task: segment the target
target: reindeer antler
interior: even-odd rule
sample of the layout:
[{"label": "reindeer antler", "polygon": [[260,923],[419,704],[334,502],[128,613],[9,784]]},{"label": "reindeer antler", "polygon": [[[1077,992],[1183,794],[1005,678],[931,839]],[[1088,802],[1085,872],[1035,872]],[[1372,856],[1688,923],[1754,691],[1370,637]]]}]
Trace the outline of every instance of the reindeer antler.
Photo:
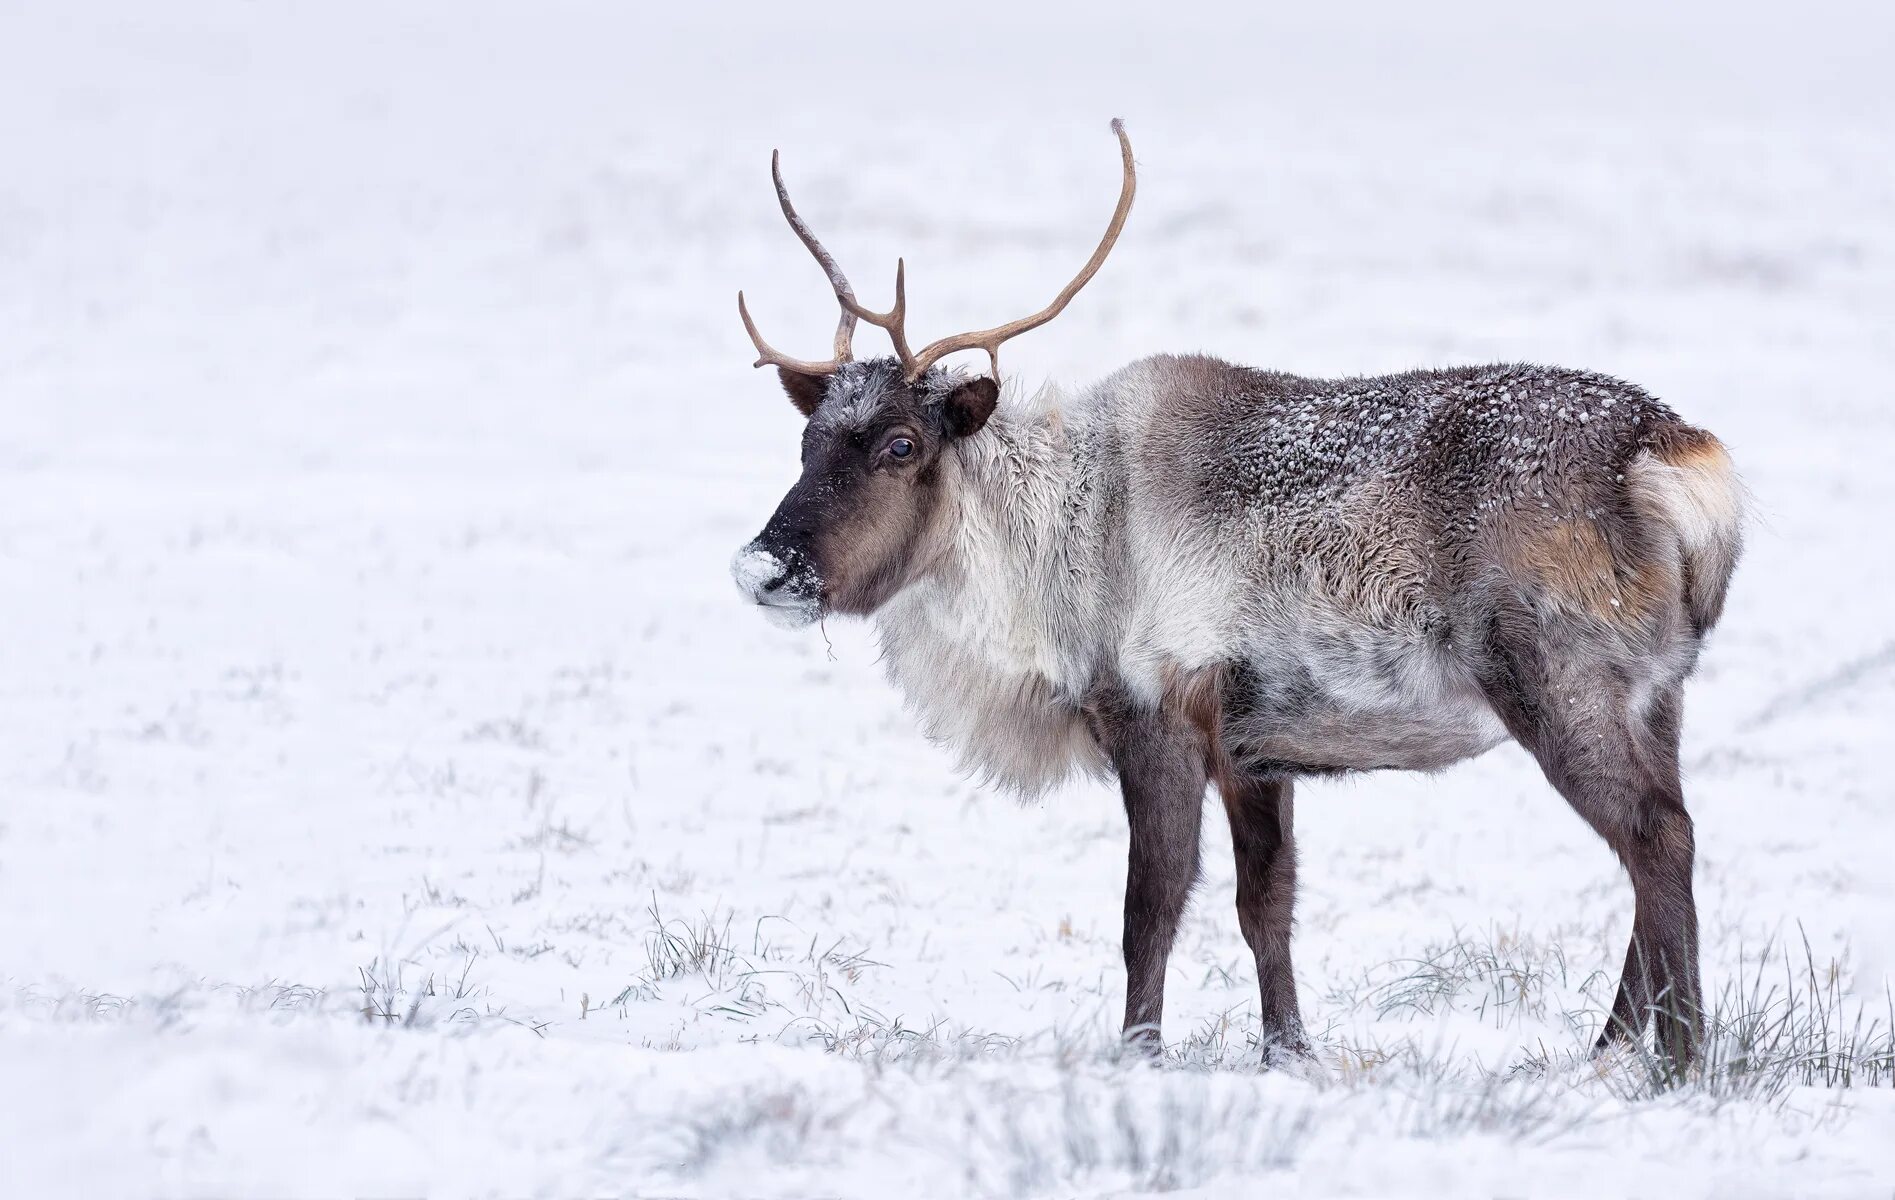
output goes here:
[{"label": "reindeer antler", "polygon": [[792,229],[821,266],[831,283],[842,309],[834,338],[832,359],[821,362],[791,358],[771,348],[762,338],[747,310],[742,291],[738,296],[739,311],[746,329],[760,355],[754,366],[774,365],[804,374],[817,375],[833,374],[843,364],[852,360],[852,339],[856,321],[850,307],[854,302],[853,291],[839,266],[796,211],[789,197],[781,174],[779,151],[772,150],[772,175],[781,208]]},{"label": "reindeer antler", "polygon": [[1110,124],[1120,143],[1124,176],[1120,196],[1103,238],[1086,264],[1047,307],[1032,315],[989,329],[952,335],[927,344],[917,355],[910,350],[905,333],[905,261],[898,260],[894,303],[887,312],[877,313],[860,305],[836,263],[794,211],[784,187],[774,152],[772,167],[780,202],[793,229],[827,272],[844,315],[837,329],[835,359],[822,363],[791,359],[771,349],[762,339],[746,311],[741,291],[738,305],[746,327],[761,356],[755,366],[773,364],[807,374],[830,374],[848,361],[855,319],[859,318],[887,331],[909,382],[915,381],[942,357],[966,349],[983,349],[988,353],[993,376],[998,379],[998,347],[1006,341],[1054,319],[1097,272],[1115,244],[1130,211],[1137,186],[1133,153],[1121,119]]},{"label": "reindeer antler", "polygon": [[911,360],[903,358],[911,382],[945,355],[967,349],[983,349],[987,351],[993,376],[998,379],[998,347],[1007,340],[1045,324],[1057,316],[1096,273],[1114,246],[1132,207],[1136,186],[1135,166],[1132,149],[1122,120],[1114,119],[1110,125],[1119,140],[1122,158],[1123,178],[1120,196],[1103,238],[1086,264],[1049,305],[1033,315],[982,331],[957,334],[931,342]]},{"label": "reindeer antler", "polygon": [[860,306],[852,296],[839,301],[847,312],[886,331],[909,380],[917,379],[924,369],[915,366],[916,359],[910,350],[905,335],[905,260],[898,258],[895,287],[895,302],[887,313],[877,313]]}]

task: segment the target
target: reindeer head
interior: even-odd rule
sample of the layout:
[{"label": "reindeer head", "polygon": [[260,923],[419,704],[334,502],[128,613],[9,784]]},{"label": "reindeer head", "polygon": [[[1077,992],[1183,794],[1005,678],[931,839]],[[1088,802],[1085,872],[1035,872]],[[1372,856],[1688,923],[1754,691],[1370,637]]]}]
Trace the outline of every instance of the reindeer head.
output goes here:
[{"label": "reindeer head", "polygon": [[[807,419],[802,441],[802,473],[759,536],[738,551],[731,568],[742,594],[782,625],[803,626],[829,612],[869,615],[933,566],[943,542],[938,522],[952,510],[953,443],[980,433],[998,398],[998,350],[1002,342],[1053,320],[1097,271],[1115,243],[1131,207],[1136,184],[1132,151],[1121,121],[1113,121],[1124,165],[1121,194],[1106,233],[1086,265],[1047,307],[1032,315],[991,329],[953,335],[911,352],[905,333],[905,264],[898,260],[893,307],[882,314],[860,306],[839,266],[793,209],[774,153],[771,168],[780,205],[793,230],[826,272],[841,308],[831,360],[792,359],[767,346],[738,294],[739,314],[760,356],[754,366],[774,365],[792,402]],[[888,332],[895,355],[859,362],[852,358],[852,339],[858,318]],[[972,348],[988,352],[990,376],[972,377],[936,365],[944,356]]]}]

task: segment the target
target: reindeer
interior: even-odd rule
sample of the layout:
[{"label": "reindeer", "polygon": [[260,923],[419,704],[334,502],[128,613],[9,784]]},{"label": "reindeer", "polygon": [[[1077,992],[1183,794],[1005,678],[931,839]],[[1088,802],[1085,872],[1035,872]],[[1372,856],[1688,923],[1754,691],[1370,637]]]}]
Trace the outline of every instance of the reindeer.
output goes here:
[{"label": "reindeer", "polygon": [[[1692,821],[1683,802],[1679,761],[1682,686],[1722,608],[1741,545],[1742,493],[1723,445],[1635,386],[1595,373],[1520,364],[1444,368],[1368,378],[1310,379],[1189,354],[1137,360],[1072,395],[1000,398],[998,347],[1056,317],[1105,262],[1131,210],[1137,175],[1124,126],[1116,120],[1124,183],[1105,235],[1080,273],[1037,314],[911,349],[905,331],[905,265],[897,263],[893,307],[870,311],[792,205],[775,155],[771,169],[784,217],[827,274],[841,311],[829,360],[796,360],[769,347],[738,296],[744,328],[804,418],[801,477],[732,566],[743,597],[791,628],[832,613],[875,617],[889,673],[930,735],[956,749],[965,768],[1028,795],[1082,772],[1117,777],[1131,831],[1123,919],[1126,1039],[1150,1053],[1160,1050],[1166,961],[1198,872],[1202,799],[1214,783],[1233,832],[1238,923],[1256,961],[1266,1063],[1310,1057],[1290,961],[1296,874],[1292,789],[1299,778],[1391,769],[1437,771],[1512,738],[1535,757],[1550,783],[1617,854],[1636,892],[1632,934],[1615,1000],[1594,1053],[1641,1040],[1650,1020],[1659,1053],[1682,1068],[1697,1052],[1700,999]],[[850,347],[858,320],[887,331],[894,356],[855,361]],[[941,366],[946,355],[978,348],[989,355],[984,377]]]}]

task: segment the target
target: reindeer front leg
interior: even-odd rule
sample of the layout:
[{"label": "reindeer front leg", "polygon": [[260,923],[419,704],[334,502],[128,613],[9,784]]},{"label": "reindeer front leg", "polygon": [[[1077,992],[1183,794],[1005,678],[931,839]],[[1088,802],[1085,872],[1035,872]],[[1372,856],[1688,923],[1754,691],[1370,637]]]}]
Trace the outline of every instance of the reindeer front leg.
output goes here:
[{"label": "reindeer front leg", "polygon": [[1093,730],[1118,772],[1130,827],[1130,839],[1124,913],[1123,950],[1127,973],[1125,1040],[1151,1054],[1161,1052],[1165,972],[1171,947],[1198,873],[1201,814],[1207,779],[1201,733],[1175,713],[1141,709],[1118,695],[1090,708]]}]

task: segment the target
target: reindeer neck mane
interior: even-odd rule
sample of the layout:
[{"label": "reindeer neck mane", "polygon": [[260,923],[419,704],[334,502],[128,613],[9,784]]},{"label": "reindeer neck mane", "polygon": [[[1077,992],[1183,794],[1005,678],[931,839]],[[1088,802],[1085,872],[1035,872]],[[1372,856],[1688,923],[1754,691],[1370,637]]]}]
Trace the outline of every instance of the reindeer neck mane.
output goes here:
[{"label": "reindeer neck mane", "polygon": [[955,446],[944,465],[955,472],[952,500],[943,512],[937,568],[897,596],[877,614],[887,669],[930,736],[953,747],[968,770],[1031,795],[1055,784],[1076,768],[1098,769],[1098,754],[1078,709],[1098,659],[1102,580],[1100,524],[1077,516],[1093,506],[1098,487],[1084,435],[1076,435],[1057,399],[1044,393],[1024,403],[1005,398],[982,432]]}]

